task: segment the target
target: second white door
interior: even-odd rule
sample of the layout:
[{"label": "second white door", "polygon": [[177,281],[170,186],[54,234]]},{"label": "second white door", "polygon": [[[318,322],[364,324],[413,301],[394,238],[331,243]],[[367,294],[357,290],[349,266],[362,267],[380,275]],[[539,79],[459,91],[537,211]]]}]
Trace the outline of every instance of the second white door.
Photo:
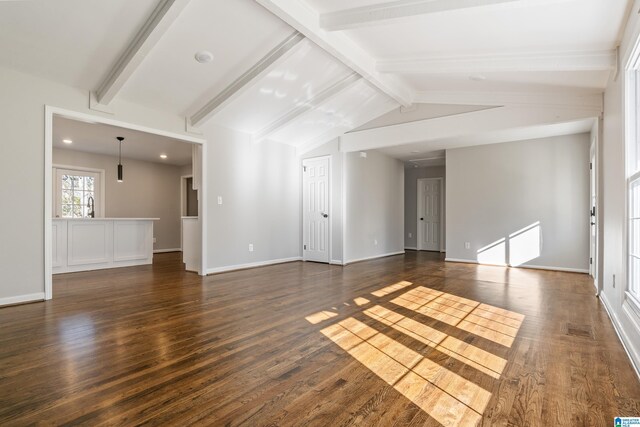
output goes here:
[{"label": "second white door", "polygon": [[440,236],[441,230],[440,226],[441,220],[440,216],[441,208],[441,179],[419,179],[418,184],[418,250],[440,251]]},{"label": "second white door", "polygon": [[316,159],[307,159],[303,161],[303,248],[304,260],[329,263],[329,158],[318,158]]}]

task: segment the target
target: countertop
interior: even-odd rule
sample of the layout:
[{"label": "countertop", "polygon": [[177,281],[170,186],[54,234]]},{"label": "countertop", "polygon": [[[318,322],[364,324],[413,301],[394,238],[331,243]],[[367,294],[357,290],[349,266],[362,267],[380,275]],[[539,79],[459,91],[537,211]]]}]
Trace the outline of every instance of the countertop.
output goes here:
[{"label": "countertop", "polygon": [[79,221],[157,221],[161,218],[53,218],[53,220]]}]

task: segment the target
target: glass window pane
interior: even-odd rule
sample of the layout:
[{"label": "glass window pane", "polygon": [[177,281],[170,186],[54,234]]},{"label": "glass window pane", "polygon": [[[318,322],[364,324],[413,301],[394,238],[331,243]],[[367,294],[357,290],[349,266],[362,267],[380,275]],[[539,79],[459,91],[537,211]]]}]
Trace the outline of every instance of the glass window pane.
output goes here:
[{"label": "glass window pane", "polygon": [[74,191],[73,198],[73,202],[71,202],[75,205],[82,205],[83,197],[83,192],[81,191]]},{"label": "glass window pane", "polygon": [[64,204],[71,204],[72,200],[72,191],[68,190],[63,190],[62,192],[61,203]]},{"label": "glass window pane", "polygon": [[93,191],[94,189],[94,182],[95,178],[93,177],[85,177],[84,181],[85,185],[85,190],[89,191]]},{"label": "glass window pane", "polygon": [[637,296],[640,292],[640,259],[638,259],[633,257],[629,257],[630,269],[630,291]]},{"label": "glass window pane", "polygon": [[63,175],[62,178],[62,188],[65,189],[71,189],[71,180],[69,176],[67,175]]},{"label": "glass window pane", "polygon": [[82,216],[82,207],[79,205],[74,205],[73,208],[73,217],[76,218],[81,218]]},{"label": "glass window pane", "polygon": [[71,213],[72,209],[71,205],[62,205],[62,216],[66,218],[67,218],[71,217]]}]

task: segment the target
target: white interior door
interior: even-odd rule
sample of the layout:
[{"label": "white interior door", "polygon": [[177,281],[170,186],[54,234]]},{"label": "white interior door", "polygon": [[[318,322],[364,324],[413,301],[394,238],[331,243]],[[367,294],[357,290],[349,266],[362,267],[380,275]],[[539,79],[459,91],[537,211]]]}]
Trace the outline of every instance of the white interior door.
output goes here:
[{"label": "white interior door", "polygon": [[441,231],[440,226],[441,220],[440,216],[441,208],[440,204],[441,196],[441,181],[438,179],[419,179],[418,184],[418,250],[440,251],[440,235]]},{"label": "white interior door", "polygon": [[303,161],[303,255],[305,260],[310,261],[329,263],[329,164],[329,158],[319,158],[317,159],[307,159]]},{"label": "white interior door", "polygon": [[592,155],[590,166],[590,240],[590,267],[589,265],[590,275],[595,279],[597,275],[597,265],[596,261],[597,255],[597,220],[596,222],[597,191],[596,184],[595,155]]}]

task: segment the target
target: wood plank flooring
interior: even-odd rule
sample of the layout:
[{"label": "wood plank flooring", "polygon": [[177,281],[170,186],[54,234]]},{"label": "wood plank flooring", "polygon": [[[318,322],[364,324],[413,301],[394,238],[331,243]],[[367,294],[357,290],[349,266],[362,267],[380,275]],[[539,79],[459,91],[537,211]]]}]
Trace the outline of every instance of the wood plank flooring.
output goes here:
[{"label": "wood plank flooring", "polygon": [[364,262],[345,267],[298,262],[205,277],[183,272],[178,254],[157,254],[153,265],[55,276],[53,301],[0,309],[0,426],[45,425],[203,425],[300,426],[385,425],[610,426],[615,416],[640,416],[640,384],[587,275],[446,263],[439,254],[409,252],[405,255]]}]

